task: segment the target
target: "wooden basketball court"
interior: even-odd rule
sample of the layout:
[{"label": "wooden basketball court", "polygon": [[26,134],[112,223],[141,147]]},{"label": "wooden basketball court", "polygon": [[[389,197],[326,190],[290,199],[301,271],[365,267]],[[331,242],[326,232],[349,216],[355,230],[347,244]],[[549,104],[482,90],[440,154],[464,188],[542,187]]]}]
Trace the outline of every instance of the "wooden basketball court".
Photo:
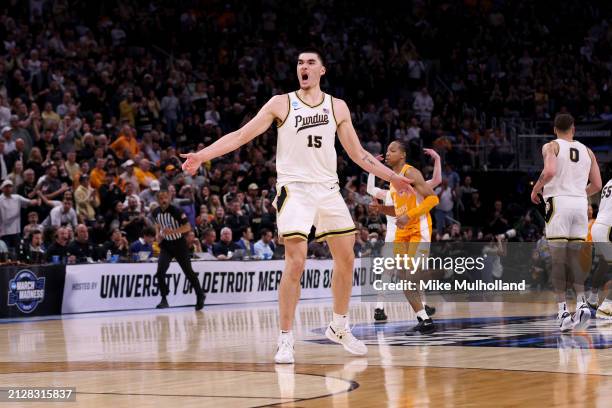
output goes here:
[{"label": "wooden basketball court", "polygon": [[77,403],[27,403],[28,407],[65,405],[71,407],[245,407],[268,406],[305,407],[334,406],[368,407],[545,406],[610,406],[612,399],[612,322],[592,320],[589,328],[581,333],[560,336],[553,317],[556,305],[544,303],[442,303],[441,299],[431,298],[430,303],[437,306],[438,332],[429,336],[404,334],[416,321],[406,304],[397,303],[386,306],[390,319],[386,324],[374,324],[372,318],[374,304],[354,301],[351,311],[354,334],[368,343],[368,357],[353,357],[326,340],[323,332],[330,318],[329,301],[304,301],[299,305],[296,323],[296,365],[276,365],[272,363],[278,331],[276,303],[208,307],[198,314],[190,308],[74,315],[44,320],[3,321],[0,327],[0,387],[20,386],[37,387],[62,386],[76,387]]}]

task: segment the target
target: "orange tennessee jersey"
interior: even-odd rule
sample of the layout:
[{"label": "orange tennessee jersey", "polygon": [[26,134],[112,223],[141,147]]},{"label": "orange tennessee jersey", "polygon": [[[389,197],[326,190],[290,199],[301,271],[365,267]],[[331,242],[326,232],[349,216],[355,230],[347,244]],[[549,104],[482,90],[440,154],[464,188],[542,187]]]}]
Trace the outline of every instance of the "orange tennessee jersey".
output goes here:
[{"label": "orange tennessee jersey", "polygon": [[[419,217],[410,219],[406,225],[402,228],[397,228],[395,236],[395,240],[404,242],[417,240],[423,242],[429,242],[431,239],[432,223],[430,214],[428,213]],[[406,194],[399,194],[391,184],[390,191],[394,206],[397,217],[407,214],[411,209],[415,208],[421,203],[424,198],[420,195]],[[400,175],[405,176],[408,171],[412,166],[406,164],[401,170]]]}]

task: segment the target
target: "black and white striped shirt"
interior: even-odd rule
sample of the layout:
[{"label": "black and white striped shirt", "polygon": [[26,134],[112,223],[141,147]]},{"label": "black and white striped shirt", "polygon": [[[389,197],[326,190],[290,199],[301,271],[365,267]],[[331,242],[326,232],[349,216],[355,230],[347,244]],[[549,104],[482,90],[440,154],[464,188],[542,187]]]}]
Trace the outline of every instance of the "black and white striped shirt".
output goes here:
[{"label": "black and white striped shirt", "polygon": [[[176,229],[189,222],[187,216],[180,208],[170,205],[165,211],[160,208],[162,207],[157,207],[152,214],[154,222],[160,226],[160,232],[167,228]],[[170,241],[174,241],[182,238],[182,234],[171,234],[163,237],[164,240]]]}]

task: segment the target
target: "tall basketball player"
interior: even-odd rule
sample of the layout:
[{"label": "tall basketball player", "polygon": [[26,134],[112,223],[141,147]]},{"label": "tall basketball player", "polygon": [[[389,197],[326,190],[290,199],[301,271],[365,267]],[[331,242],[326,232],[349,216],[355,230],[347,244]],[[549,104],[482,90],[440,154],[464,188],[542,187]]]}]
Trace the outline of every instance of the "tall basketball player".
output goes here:
[{"label": "tall basketball player", "polygon": [[[558,114],[554,120],[554,132],[558,139],[543,145],[544,168],[531,193],[531,200],[536,204],[540,203],[539,195],[542,191],[546,206],[545,220],[546,224],[545,233],[550,246],[551,253],[553,286],[555,290],[558,304],[558,323],[562,332],[587,328],[590,317],[590,311],[585,299],[584,288],[585,272],[579,263],[581,243],[585,241],[588,231],[587,207],[588,203],[587,198],[600,190],[602,185],[600,171],[595,157],[591,150],[578,141],[574,140],[575,130],[573,117],[568,114]],[[567,283],[571,281],[566,274],[566,263],[573,275],[574,289],[576,293],[576,313],[570,314],[567,307],[566,298]]]},{"label": "tall basketball player", "polygon": [[[413,183],[416,193],[412,195],[399,195],[392,185],[390,190],[393,206],[386,206],[378,207],[384,214],[398,217],[395,222],[397,226],[394,239],[395,253],[406,254],[413,257],[429,255],[429,245],[431,241],[432,227],[431,217],[429,211],[438,204],[439,200],[432,188],[424,179],[420,171],[406,163],[406,148],[401,142],[395,141],[390,144],[386,153],[386,162],[398,175],[408,177],[414,181]],[[432,333],[435,329],[433,321],[425,308],[418,291],[405,291],[406,298],[417,315],[418,325],[412,330],[427,334]]]},{"label": "tall basketball player", "polygon": [[292,93],[272,97],[262,108],[255,117],[240,129],[224,136],[210,146],[195,153],[184,154],[183,170],[193,174],[202,163],[237,149],[265,131],[276,121],[278,128],[277,153],[278,194],[275,201],[279,234],[285,242],[285,266],[279,290],[280,332],[275,359],[276,363],[294,363],[294,339],[291,331],[297,303],[300,296],[300,279],[303,272],[307,251],[307,238],[312,225],[317,228],[316,239],[327,240],[334,261],[332,282],[333,306],[333,319],[326,331],[326,336],[352,354],[363,355],[367,353],[366,345],[352,335],[348,322],[349,299],[351,294],[354,257],[355,226],[340,191],[336,169],[337,155],[334,146],[336,134],[351,159],[366,171],[386,180],[400,192],[412,192],[411,180],[396,174],[379,162],[369,153],[364,150],[352,125],[350,112],[345,102],[321,91],[320,80],[326,71],[322,54],[313,48],[300,53],[297,62],[297,73],[300,89]]},{"label": "tall basketball player", "polygon": [[[375,176],[369,173],[367,181],[367,192],[375,198],[383,201],[383,205],[393,207],[393,201],[390,190],[382,189],[375,186]],[[434,168],[432,178],[425,182],[433,189],[439,185],[442,179],[441,174],[441,160],[439,155],[434,149],[423,149],[424,153],[429,156],[434,160]],[[386,228],[385,243],[392,243],[395,241],[396,227],[396,215],[385,214],[386,218]],[[387,316],[384,309],[384,305],[382,301],[378,301],[375,308],[374,319],[379,322],[383,322],[387,320]],[[426,313],[431,317],[435,312],[435,308],[429,306],[423,303]],[[388,166],[395,167],[387,161]],[[381,154],[378,158],[383,159]]]},{"label": "tall basketball player", "polygon": [[603,319],[612,319],[612,281],[610,278],[610,274],[612,267],[612,180],[609,180],[602,190],[598,214],[591,231],[593,242],[594,242],[596,255],[600,257],[600,261],[602,266],[602,273],[606,278],[607,284],[609,291],[601,304],[597,310],[596,317]]}]

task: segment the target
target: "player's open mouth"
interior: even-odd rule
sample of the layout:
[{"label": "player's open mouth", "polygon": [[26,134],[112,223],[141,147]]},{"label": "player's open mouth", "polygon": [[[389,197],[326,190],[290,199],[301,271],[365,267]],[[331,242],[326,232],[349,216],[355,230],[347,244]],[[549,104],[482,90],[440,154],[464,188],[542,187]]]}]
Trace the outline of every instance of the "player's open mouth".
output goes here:
[{"label": "player's open mouth", "polygon": [[302,78],[303,81],[308,80],[308,74],[302,74],[301,78]]}]

